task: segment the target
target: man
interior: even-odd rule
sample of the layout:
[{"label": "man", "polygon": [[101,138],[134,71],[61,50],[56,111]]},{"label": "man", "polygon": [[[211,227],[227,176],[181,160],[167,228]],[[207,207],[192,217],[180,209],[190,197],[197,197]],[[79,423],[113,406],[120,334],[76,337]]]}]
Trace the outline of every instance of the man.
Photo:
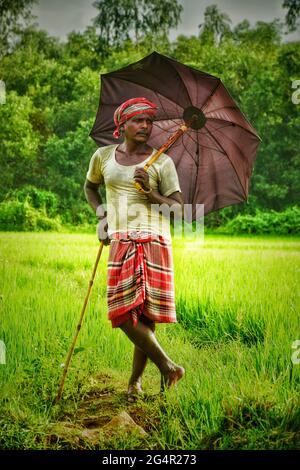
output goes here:
[{"label": "man", "polygon": [[[84,189],[87,200],[96,213],[100,220],[99,226],[100,230],[99,239],[103,240],[105,245],[110,245],[108,264],[108,285],[107,289],[108,317],[112,322],[112,327],[120,327],[134,344],[133,366],[128,388],[128,400],[133,401],[138,393],[142,393],[141,381],[148,357],[152,360],[161,372],[161,389],[168,388],[175,384],[184,374],[184,368],[175,364],[162,349],[155,336],[155,323],[162,322],[169,323],[176,322],[172,249],[169,221],[156,207],[163,205],[176,211],[183,209],[183,201],[176,170],[173,160],[164,153],[146,171],[142,168],[155,152],[147,143],[152,130],[153,121],[156,111],[156,105],[145,98],[131,98],[117,108],[114,115],[116,127],[114,135],[117,139],[121,135],[125,138],[121,145],[111,145],[98,149],[91,158]],[[101,183],[106,185],[107,207],[106,212],[98,190]],[[141,192],[134,186],[135,181],[141,185]]]}]

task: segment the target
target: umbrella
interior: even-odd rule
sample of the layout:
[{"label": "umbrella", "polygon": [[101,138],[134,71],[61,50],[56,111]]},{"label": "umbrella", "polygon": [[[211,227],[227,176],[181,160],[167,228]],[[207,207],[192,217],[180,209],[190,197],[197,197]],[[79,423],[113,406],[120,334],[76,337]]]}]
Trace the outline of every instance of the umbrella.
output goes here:
[{"label": "umbrella", "polygon": [[185,65],[166,56],[154,52],[140,60],[116,71],[101,75],[101,89],[99,107],[90,135],[99,146],[121,143],[122,139],[118,140],[112,136],[115,127],[113,116],[115,109],[127,99],[139,96],[143,96],[157,104],[159,108],[154,121],[152,133],[148,143],[155,148],[160,148],[165,142],[170,134],[174,133],[183,122],[184,113],[196,108],[203,117],[201,126],[195,126],[181,135],[166,153],[172,158],[175,164],[185,204],[192,204],[192,220],[197,220],[197,204],[204,204],[204,215],[222,208],[247,200],[249,191],[249,183],[260,139],[257,133],[241,111],[219,78]]}]

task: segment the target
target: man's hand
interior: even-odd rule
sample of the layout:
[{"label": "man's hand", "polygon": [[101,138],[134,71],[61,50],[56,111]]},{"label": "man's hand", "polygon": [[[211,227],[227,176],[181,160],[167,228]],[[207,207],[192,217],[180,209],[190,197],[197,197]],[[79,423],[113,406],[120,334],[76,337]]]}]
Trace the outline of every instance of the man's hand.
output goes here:
[{"label": "man's hand", "polygon": [[147,191],[150,189],[149,176],[149,174],[142,168],[136,168],[135,170],[134,177],[135,181],[141,184],[142,188]]},{"label": "man's hand", "polygon": [[103,218],[99,218],[99,223],[97,227],[97,232],[99,241],[103,241],[103,243],[105,246],[110,245],[110,239],[108,236],[108,230],[107,217],[101,217]]}]

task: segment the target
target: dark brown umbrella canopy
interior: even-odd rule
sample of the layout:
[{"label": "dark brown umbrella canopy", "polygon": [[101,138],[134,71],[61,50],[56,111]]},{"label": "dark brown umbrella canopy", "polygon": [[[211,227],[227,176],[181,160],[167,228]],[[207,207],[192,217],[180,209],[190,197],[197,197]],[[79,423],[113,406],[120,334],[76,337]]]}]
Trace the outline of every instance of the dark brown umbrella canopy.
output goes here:
[{"label": "dark brown umbrella canopy", "polygon": [[130,98],[143,96],[157,104],[159,108],[154,123],[149,145],[157,149],[165,143],[170,134],[176,131],[182,122],[183,111],[190,106],[194,106],[202,110],[206,118],[206,124],[199,130],[190,130],[174,143],[167,153],[174,160],[185,203],[193,203],[193,220],[196,216],[196,203],[204,205],[204,215],[226,206],[242,202],[248,198],[249,183],[260,138],[255,130],[247,120],[219,78],[184,65],[166,56],[154,52],[141,60],[119,70],[101,75],[101,90],[99,108],[90,136],[101,146],[122,142],[111,136],[115,128],[113,117],[114,111],[121,103]]}]

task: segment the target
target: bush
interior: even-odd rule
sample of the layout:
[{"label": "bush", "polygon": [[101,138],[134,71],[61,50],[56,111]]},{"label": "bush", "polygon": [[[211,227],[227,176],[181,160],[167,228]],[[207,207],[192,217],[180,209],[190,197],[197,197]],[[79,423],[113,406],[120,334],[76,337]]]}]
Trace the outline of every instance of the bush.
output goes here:
[{"label": "bush", "polygon": [[57,215],[58,208],[59,202],[58,196],[54,193],[46,190],[40,189],[32,185],[26,185],[21,188],[12,191],[7,194],[6,199],[15,199],[21,202],[27,201],[33,208],[38,209],[44,210],[50,217]]},{"label": "bush", "polygon": [[93,211],[86,201],[76,200],[71,200],[68,204],[64,202],[61,213],[61,218],[63,223],[73,224],[74,226],[84,224],[95,224],[97,220]]},{"label": "bush", "polygon": [[249,233],[262,234],[271,233],[284,235],[287,234],[300,234],[300,208],[296,206],[287,208],[284,212],[277,212],[273,210],[266,212],[256,209],[255,215],[251,215],[247,214],[243,215],[239,214],[233,219],[228,222],[217,230],[226,233]]},{"label": "bush", "polygon": [[61,225],[59,217],[53,218],[49,218],[44,210],[39,210],[31,206],[27,200],[21,201],[15,199],[4,201],[0,204],[0,230],[7,231],[35,231],[54,230],[56,231],[60,229]]}]

